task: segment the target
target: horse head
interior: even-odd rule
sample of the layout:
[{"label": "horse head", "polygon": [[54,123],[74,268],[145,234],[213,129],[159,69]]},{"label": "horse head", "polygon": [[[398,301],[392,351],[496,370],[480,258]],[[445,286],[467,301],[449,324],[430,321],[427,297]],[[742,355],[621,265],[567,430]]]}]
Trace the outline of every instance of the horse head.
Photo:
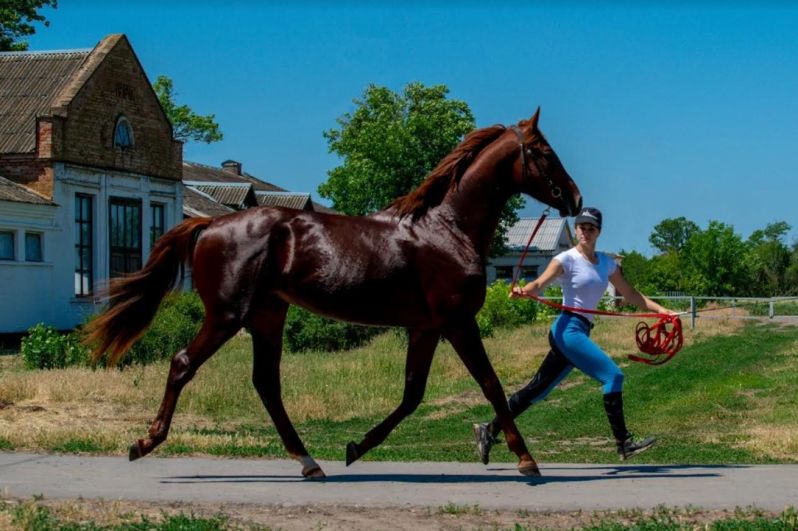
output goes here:
[{"label": "horse head", "polygon": [[517,189],[548,205],[558,209],[561,216],[575,216],[582,207],[582,197],[576,184],[565,169],[558,157],[538,127],[540,107],[530,119],[520,121],[517,126],[509,127],[517,136],[520,155],[516,164],[513,179]]}]

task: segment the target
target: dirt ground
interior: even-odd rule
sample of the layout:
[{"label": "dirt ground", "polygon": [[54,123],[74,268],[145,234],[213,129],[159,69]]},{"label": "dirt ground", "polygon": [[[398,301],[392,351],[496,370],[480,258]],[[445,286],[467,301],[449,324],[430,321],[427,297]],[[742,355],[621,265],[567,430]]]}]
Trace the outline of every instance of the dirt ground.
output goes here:
[{"label": "dirt ground", "polygon": [[[706,511],[694,509],[658,509],[645,511],[597,512],[584,511],[570,512],[539,512],[523,510],[485,510],[477,506],[411,507],[376,507],[329,505],[280,506],[268,505],[165,504],[79,500],[64,501],[40,500],[25,502],[6,500],[5,510],[0,511],[0,529],[21,528],[20,523],[12,524],[12,511],[21,504],[29,510],[45,506],[60,520],[66,522],[92,522],[102,525],[136,522],[145,517],[152,521],[159,521],[168,515],[190,515],[196,518],[224,517],[227,527],[234,529],[263,528],[288,531],[313,529],[336,530],[415,530],[420,529],[439,530],[472,529],[576,529],[609,521],[624,525],[664,518],[671,522],[698,527],[717,520],[742,516],[739,511]],[[757,512],[746,515],[750,517],[764,513]]]}]

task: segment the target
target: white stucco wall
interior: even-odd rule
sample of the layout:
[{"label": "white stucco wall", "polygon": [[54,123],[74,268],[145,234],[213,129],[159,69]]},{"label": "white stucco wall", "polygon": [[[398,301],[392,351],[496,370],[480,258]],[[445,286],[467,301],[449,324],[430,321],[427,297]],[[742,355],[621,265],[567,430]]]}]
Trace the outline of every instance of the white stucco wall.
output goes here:
[{"label": "white stucco wall", "polygon": [[[0,230],[13,225],[20,234],[23,252],[25,228],[44,232],[43,263],[24,263],[24,254],[13,263],[0,262],[0,333],[21,332],[40,321],[60,329],[70,329],[84,321],[87,316],[97,311],[100,306],[97,297],[108,278],[110,266],[109,239],[109,202],[111,197],[140,199],[142,206],[142,264],[149,258],[150,202],[165,204],[165,231],[182,220],[182,183],[140,175],[102,170],[59,163],[55,165],[54,201],[57,207],[0,201]],[[74,292],[76,255],[75,248],[75,193],[90,195],[93,199],[93,266],[94,288],[92,297],[77,297]]]},{"label": "white stucco wall", "polygon": [[[51,306],[42,301],[52,300],[54,296],[52,289],[55,266],[51,250],[64,235],[56,223],[57,206],[5,201],[0,201],[0,230],[14,233],[15,245],[14,261],[0,260],[0,333],[24,331],[33,324],[42,320],[51,320],[55,318],[55,314]],[[35,232],[42,235],[42,262],[27,262],[25,255],[25,232]]]}]

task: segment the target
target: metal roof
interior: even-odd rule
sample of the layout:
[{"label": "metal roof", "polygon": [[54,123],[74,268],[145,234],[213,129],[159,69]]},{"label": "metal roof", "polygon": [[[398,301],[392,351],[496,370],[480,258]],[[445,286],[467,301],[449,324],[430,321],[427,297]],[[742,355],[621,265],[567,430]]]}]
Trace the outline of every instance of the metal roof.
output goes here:
[{"label": "metal roof", "polygon": [[194,189],[190,187],[184,187],[183,192],[183,214],[189,217],[205,216],[216,217],[236,211],[216,201],[210,196]]},{"label": "metal roof", "polygon": [[255,193],[260,206],[284,207],[302,210],[313,210],[312,203],[310,199],[310,194],[295,193],[287,192],[269,192],[259,191]]},{"label": "metal roof", "polygon": [[51,106],[54,100],[74,76],[92,51],[71,51],[54,52],[0,52],[0,153],[29,153],[36,150],[36,117],[50,114]]},{"label": "metal roof", "polygon": [[[248,183],[258,196],[263,192],[271,192],[310,196],[310,194],[301,194],[289,191],[276,185],[259,179],[245,172],[238,174],[228,171],[221,167],[213,167],[194,162],[183,161],[183,181],[185,185],[195,187],[206,185],[218,185],[226,183]],[[328,213],[337,213],[337,211],[311,200],[312,211]],[[291,208],[305,209],[305,205],[295,206],[283,204],[270,204],[268,206],[287,206]],[[263,201],[258,197],[258,204],[264,205]],[[278,198],[272,201],[278,202]]]},{"label": "metal roof", "polygon": [[41,196],[22,185],[16,183],[0,176],[0,200],[5,201],[27,203],[32,204],[55,205],[55,203]]},{"label": "metal roof", "polygon": [[286,192],[287,190],[273,184],[266,182],[246,173],[236,174],[219,167],[213,167],[193,162],[183,161],[183,181],[199,181],[218,183],[222,182],[233,183],[248,183],[257,191],[271,191]]},{"label": "metal roof", "polygon": [[[531,244],[530,248],[535,248],[541,251],[556,251],[559,247],[561,240],[570,240],[571,235],[569,227],[565,218],[546,218]],[[539,218],[522,218],[509,229],[507,236],[507,248],[514,250],[519,250],[525,247],[529,238],[538,222]],[[570,246],[570,241],[565,244]]]},{"label": "metal roof", "polygon": [[258,205],[252,186],[248,183],[201,183],[184,183],[208,195],[221,204],[240,210],[249,207]]}]

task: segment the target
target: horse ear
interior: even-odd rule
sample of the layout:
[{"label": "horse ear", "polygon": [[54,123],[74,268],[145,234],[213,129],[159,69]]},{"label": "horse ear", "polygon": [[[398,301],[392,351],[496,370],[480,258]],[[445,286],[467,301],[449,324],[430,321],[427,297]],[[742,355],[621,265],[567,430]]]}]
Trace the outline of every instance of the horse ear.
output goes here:
[{"label": "horse ear", "polygon": [[539,105],[533,116],[529,119],[531,129],[534,130],[538,129],[538,123],[540,112],[540,108]]}]

